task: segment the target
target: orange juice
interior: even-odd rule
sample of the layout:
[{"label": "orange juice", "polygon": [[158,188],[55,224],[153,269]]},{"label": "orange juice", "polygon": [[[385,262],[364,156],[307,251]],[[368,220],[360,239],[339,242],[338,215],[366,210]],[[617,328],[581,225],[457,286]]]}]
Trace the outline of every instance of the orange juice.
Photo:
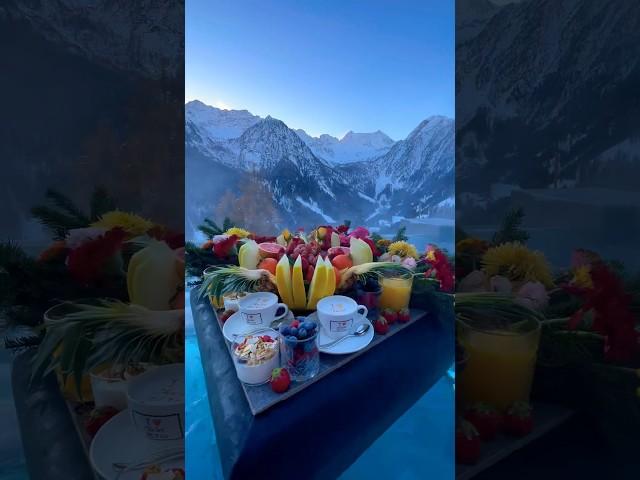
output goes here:
[{"label": "orange juice", "polygon": [[478,402],[486,403],[502,410],[507,410],[515,401],[528,401],[532,383],[540,334],[539,326],[536,322],[537,328],[529,332],[519,333],[503,331],[481,331],[465,325],[458,329],[458,339],[468,355],[468,360],[463,371],[459,374],[456,387],[464,404],[468,405]]},{"label": "orange juice", "polygon": [[408,276],[406,277],[385,277],[381,279],[381,283],[382,291],[379,300],[379,308],[382,309],[388,308],[397,311],[408,308],[412,289],[412,276]]}]

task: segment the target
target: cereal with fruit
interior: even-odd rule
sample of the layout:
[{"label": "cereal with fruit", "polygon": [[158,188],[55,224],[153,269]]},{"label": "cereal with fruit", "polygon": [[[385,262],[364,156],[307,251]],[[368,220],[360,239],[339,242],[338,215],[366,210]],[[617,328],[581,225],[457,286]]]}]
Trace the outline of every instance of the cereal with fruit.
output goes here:
[{"label": "cereal with fruit", "polygon": [[242,382],[253,385],[263,384],[269,380],[271,373],[273,369],[279,367],[279,344],[277,340],[277,332],[273,331],[273,334],[255,335],[250,335],[238,339],[233,348],[235,360],[236,369],[238,377]]}]

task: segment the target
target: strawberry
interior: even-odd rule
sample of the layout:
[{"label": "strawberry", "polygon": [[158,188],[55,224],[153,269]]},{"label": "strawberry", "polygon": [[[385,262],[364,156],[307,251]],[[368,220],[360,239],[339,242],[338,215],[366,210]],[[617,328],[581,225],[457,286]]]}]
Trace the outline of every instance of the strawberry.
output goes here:
[{"label": "strawberry", "polygon": [[275,368],[272,372],[270,381],[272,390],[277,393],[282,393],[288,390],[291,382],[290,376],[287,370],[283,368]]},{"label": "strawberry", "polygon": [[495,408],[485,404],[479,403],[472,406],[465,414],[464,418],[471,423],[477,430],[482,440],[487,441],[494,439],[500,429],[502,421],[501,416]]},{"label": "strawberry", "polygon": [[530,433],[533,429],[532,407],[526,402],[516,402],[510,408],[504,418],[504,428],[505,432],[515,436],[521,437]]},{"label": "strawberry", "polygon": [[263,342],[265,342],[270,343],[274,341],[273,338],[268,335],[264,335],[260,337]]},{"label": "strawberry", "polygon": [[225,310],[224,312],[220,314],[220,317],[219,317],[222,324],[223,324],[236,312],[232,310]]},{"label": "strawberry", "polygon": [[389,325],[387,321],[384,316],[380,316],[375,323],[374,328],[375,333],[379,334],[384,335],[389,331]]},{"label": "strawberry", "polygon": [[381,313],[383,317],[384,317],[388,324],[392,324],[398,320],[398,312],[395,311],[389,308],[384,308]]},{"label": "strawberry", "polygon": [[475,427],[470,423],[463,419],[459,419],[455,439],[455,447],[456,463],[471,465],[476,463],[479,460],[481,443],[479,435]]},{"label": "strawberry", "polygon": [[411,315],[410,317],[410,312],[408,308],[404,308],[398,312],[398,320],[402,323],[406,323],[410,321]]},{"label": "strawberry", "polygon": [[106,406],[104,407],[96,408],[92,410],[88,417],[85,418],[84,422],[84,427],[87,432],[89,436],[93,438],[99,429],[109,420],[118,413],[120,413],[114,407]]}]

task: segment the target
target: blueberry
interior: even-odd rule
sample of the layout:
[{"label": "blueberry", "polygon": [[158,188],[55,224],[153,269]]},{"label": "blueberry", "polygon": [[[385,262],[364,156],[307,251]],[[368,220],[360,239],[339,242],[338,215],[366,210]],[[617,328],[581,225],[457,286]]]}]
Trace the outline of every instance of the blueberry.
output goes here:
[{"label": "blueberry", "polygon": [[305,321],[305,322],[301,324],[301,327],[308,331],[309,331],[315,328],[315,323],[309,321]]},{"label": "blueberry", "polygon": [[293,336],[297,337],[299,329],[295,327],[290,327],[290,335]]},{"label": "blueberry", "polygon": [[286,344],[290,346],[294,346],[296,345],[298,341],[297,337],[291,335],[286,337]]},{"label": "blueberry", "polygon": [[282,326],[280,329],[281,334],[286,337],[287,336],[291,335],[291,331],[289,327],[290,326]]},{"label": "blueberry", "polygon": [[298,331],[298,335],[297,335],[299,339],[304,339],[306,338],[308,334],[307,330],[303,327],[300,327]]},{"label": "blueberry", "polygon": [[315,345],[314,341],[306,341],[304,345],[304,351],[307,353],[311,352],[315,349]]}]

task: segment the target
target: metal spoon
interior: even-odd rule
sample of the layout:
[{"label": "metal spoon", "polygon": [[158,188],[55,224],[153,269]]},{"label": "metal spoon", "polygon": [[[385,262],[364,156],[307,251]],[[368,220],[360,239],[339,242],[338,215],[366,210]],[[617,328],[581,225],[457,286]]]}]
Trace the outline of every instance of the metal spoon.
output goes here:
[{"label": "metal spoon", "polygon": [[320,345],[319,348],[323,348],[325,349],[331,347],[345,339],[351,337],[356,337],[364,335],[369,329],[371,325],[368,323],[363,323],[358,325],[354,332],[326,344]]}]

